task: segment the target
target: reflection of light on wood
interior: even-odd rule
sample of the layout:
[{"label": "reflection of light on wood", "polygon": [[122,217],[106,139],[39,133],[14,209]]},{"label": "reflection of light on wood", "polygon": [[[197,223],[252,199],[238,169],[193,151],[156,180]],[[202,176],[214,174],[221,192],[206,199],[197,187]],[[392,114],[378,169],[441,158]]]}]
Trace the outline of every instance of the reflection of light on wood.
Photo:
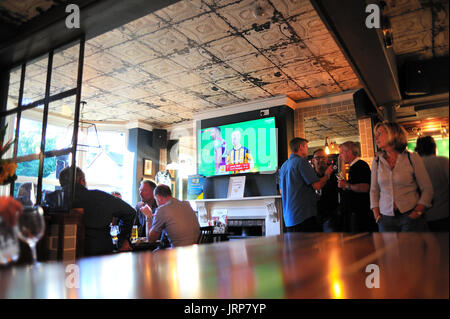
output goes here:
[{"label": "reflection of light on wood", "polygon": [[342,299],[345,298],[344,295],[342,282],[341,277],[341,267],[339,261],[338,251],[335,249],[333,249],[330,254],[329,263],[329,270],[330,268],[329,279],[330,285],[332,298],[338,299]]},{"label": "reflection of light on wood", "polygon": [[199,291],[199,267],[197,255],[198,251],[198,246],[193,246],[180,248],[177,254],[177,267],[178,285],[179,293],[178,298],[194,298],[198,297]]}]

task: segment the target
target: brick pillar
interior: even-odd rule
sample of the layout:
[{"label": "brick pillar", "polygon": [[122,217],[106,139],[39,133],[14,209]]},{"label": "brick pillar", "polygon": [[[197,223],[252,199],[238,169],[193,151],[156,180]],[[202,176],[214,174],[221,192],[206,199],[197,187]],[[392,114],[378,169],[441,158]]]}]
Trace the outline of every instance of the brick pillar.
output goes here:
[{"label": "brick pillar", "polygon": [[365,161],[371,166],[374,155],[373,136],[373,132],[372,123],[370,117],[365,119],[359,119],[358,122],[360,140],[361,150],[361,158]]}]

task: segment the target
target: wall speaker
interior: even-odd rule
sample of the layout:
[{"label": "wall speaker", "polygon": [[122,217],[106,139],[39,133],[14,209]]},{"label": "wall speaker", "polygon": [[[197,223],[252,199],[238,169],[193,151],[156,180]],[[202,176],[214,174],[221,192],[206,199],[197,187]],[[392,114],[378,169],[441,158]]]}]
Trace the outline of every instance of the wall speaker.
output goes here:
[{"label": "wall speaker", "polygon": [[449,79],[448,64],[448,56],[421,61],[407,61],[403,67],[402,73],[403,81],[403,93],[407,96],[418,96],[430,94],[438,94],[448,92]]},{"label": "wall speaker", "polygon": [[167,130],[161,129],[153,129],[152,134],[153,132],[152,143],[152,147],[155,148],[159,149],[163,149],[167,148]]},{"label": "wall speaker", "polygon": [[377,109],[376,108],[373,104],[369,97],[364,89],[360,89],[353,94],[353,98],[356,115],[356,118],[359,119],[371,117],[377,113]]}]

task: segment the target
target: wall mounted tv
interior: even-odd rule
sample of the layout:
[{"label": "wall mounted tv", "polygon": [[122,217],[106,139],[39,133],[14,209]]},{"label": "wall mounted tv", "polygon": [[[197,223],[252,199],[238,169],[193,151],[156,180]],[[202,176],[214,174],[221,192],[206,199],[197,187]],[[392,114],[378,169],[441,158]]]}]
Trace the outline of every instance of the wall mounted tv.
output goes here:
[{"label": "wall mounted tv", "polygon": [[255,120],[236,123],[201,129],[198,133],[198,174],[206,176],[227,175],[247,173],[274,173],[277,169],[277,133],[274,116]]}]

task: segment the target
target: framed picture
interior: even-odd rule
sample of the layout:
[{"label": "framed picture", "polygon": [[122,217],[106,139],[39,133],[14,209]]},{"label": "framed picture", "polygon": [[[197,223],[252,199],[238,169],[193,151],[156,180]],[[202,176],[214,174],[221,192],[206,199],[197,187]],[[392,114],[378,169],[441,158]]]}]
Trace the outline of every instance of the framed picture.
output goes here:
[{"label": "framed picture", "polygon": [[144,166],[143,164],[144,170],[143,175],[150,176],[152,176],[152,161],[149,159],[144,159]]}]

